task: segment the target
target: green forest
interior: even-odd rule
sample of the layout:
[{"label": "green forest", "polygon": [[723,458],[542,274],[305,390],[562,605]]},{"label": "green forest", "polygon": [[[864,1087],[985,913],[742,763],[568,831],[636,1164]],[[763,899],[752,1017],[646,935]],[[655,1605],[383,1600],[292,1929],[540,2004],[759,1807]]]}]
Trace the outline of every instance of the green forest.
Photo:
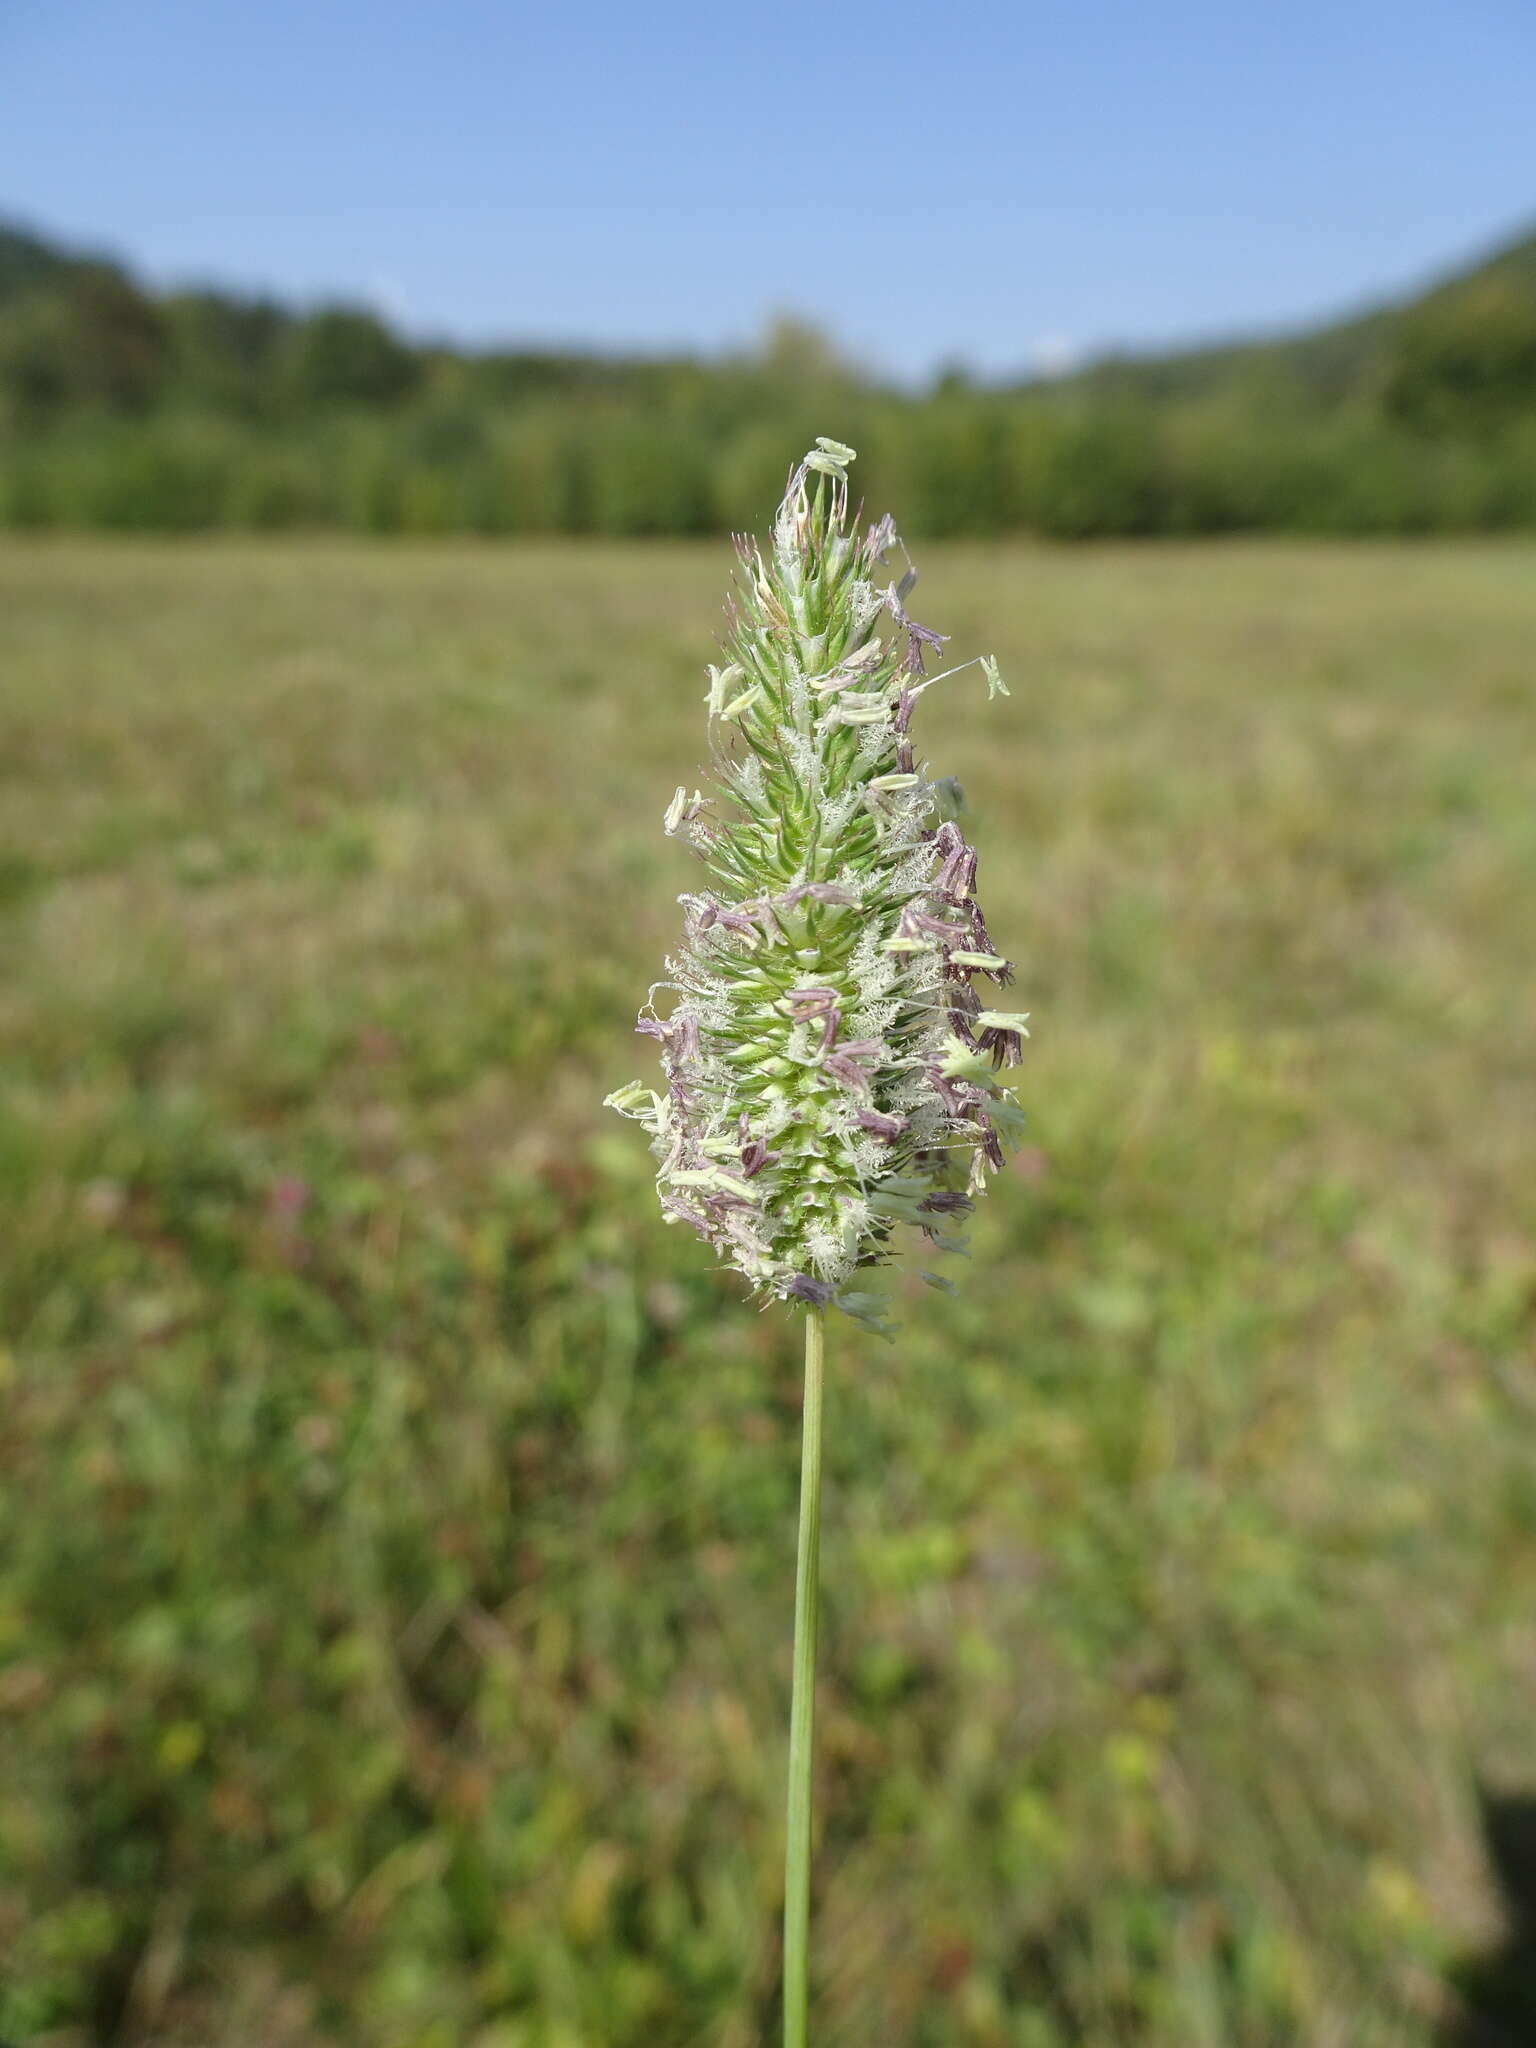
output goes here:
[{"label": "green forest", "polygon": [[753,351],[729,358],[611,356],[524,348],[478,351],[408,342],[368,308],[339,304],[299,310],[217,289],[152,292],[118,262],[67,250],[20,228],[0,228],[0,524],[12,528],[261,529],[629,535],[711,533],[747,527],[780,486],[784,452],[829,429],[856,445],[870,502],[903,504],[913,534],[974,537],[1025,531],[1059,539],[1259,531],[1396,534],[1536,528],[1536,233],[1415,297],[1291,339],[1096,362],[1073,376],[988,385],[951,370],[922,392],[890,385],[851,362],[818,330],[786,318]]}]

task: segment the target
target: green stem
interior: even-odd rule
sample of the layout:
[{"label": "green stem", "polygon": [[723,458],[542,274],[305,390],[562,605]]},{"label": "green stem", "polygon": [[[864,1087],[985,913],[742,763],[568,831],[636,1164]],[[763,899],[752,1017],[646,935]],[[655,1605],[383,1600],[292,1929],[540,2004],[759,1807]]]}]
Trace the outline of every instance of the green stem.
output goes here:
[{"label": "green stem", "polygon": [[784,2048],[806,2048],[808,2020],[808,1970],[814,1698],[818,1592],[824,1343],[824,1314],[811,1308],[805,1315],[806,1330],[801,1483],[797,1565],[792,1698],[788,1774],[784,1923]]}]

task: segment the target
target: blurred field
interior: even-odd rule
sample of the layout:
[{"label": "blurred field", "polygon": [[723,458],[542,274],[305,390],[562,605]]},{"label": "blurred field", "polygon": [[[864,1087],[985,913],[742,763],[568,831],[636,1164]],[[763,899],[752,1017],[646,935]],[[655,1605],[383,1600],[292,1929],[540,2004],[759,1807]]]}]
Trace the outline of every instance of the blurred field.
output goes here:
[{"label": "blurred field", "polygon": [[[724,547],[293,542],[24,544],[0,555],[0,2039],[189,2048],[755,2048],[772,2038],[797,1434],[796,1341],[657,1218],[641,1139],[597,1104],[651,1060],[628,1023],[669,941],[689,869],[659,813],[702,754],[703,674],[728,567]],[[1501,1801],[1536,1787],[1536,1211],[1531,1074],[1535,557],[1526,547],[1239,545],[1057,553],[1007,546],[927,550],[923,616],[1003,660],[1009,703],[962,679],[928,700],[927,751],[970,792],[989,912],[1038,1027],[1021,1080],[1035,1142],[984,1207],[956,1299],[902,1281],[896,1345],[834,1332],[824,1562],[818,2038],[829,2048],[1325,2048],[1536,2037],[1459,2031],[1457,1996],[1507,2016],[1532,1979],[1485,1862],[1474,1779]]]}]

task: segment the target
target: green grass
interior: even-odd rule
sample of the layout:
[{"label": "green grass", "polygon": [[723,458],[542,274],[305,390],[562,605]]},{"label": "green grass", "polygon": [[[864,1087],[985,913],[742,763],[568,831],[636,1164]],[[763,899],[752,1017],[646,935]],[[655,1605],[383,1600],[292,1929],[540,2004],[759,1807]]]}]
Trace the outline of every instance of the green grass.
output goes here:
[{"label": "green grass", "polygon": [[[642,1140],[596,1105],[652,1059],[628,1023],[669,942],[690,870],[659,814],[702,755],[703,678],[729,554],[723,548],[299,543],[7,545],[0,562],[0,2039],[207,2048],[759,2048],[774,2032],[798,1420],[798,1328],[752,1307],[656,1214]],[[1499,1941],[1472,1786],[1536,1782],[1536,1426],[1530,1036],[1536,562],[1527,548],[1247,545],[1052,553],[1010,546],[929,551],[923,616],[1003,658],[1008,704],[961,679],[928,703],[925,743],[969,791],[990,914],[1038,1027],[1020,1080],[1034,1142],[984,1206],[954,1300],[902,1278],[894,1347],[836,1328],[828,1368],[815,2035],[824,2048],[1365,2048],[1437,2039],[1458,1970]]]}]

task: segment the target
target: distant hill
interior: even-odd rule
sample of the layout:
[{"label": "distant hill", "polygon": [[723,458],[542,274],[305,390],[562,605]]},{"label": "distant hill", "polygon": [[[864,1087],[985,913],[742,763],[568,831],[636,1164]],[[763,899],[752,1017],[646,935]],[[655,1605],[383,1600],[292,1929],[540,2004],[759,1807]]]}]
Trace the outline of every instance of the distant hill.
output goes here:
[{"label": "distant hill", "polygon": [[78,260],[47,241],[18,227],[0,223],[0,304],[31,287],[51,283],[70,270]]},{"label": "distant hill", "polygon": [[1407,531],[1536,525],[1536,233],[1526,235],[1416,293],[1308,331],[1148,355],[1111,355],[1067,377],[992,388],[952,374],[921,397],[880,385],[813,329],[784,321],[754,354],[714,360],[520,348],[475,350],[407,341],[370,308],[342,304],[303,309],[219,289],[152,292],[113,258],[66,248],[25,227],[0,225],[0,524],[242,525],[342,524],[382,530],[689,532],[740,525],[776,491],[787,450],[830,425],[860,446],[865,487],[906,506],[913,531],[979,533],[1031,528],[1063,536],[1256,529]]},{"label": "distant hill", "polygon": [[1198,398],[1283,380],[1325,405],[1376,393],[1387,383],[1403,348],[1434,328],[1479,321],[1493,307],[1518,311],[1524,322],[1536,329],[1536,230],[1497,247],[1489,255],[1457,269],[1416,292],[1317,327],[1274,337],[1232,340],[1165,353],[1114,355],[1089,364],[1073,376],[1056,380],[1058,390],[1120,394],[1153,401]]}]

